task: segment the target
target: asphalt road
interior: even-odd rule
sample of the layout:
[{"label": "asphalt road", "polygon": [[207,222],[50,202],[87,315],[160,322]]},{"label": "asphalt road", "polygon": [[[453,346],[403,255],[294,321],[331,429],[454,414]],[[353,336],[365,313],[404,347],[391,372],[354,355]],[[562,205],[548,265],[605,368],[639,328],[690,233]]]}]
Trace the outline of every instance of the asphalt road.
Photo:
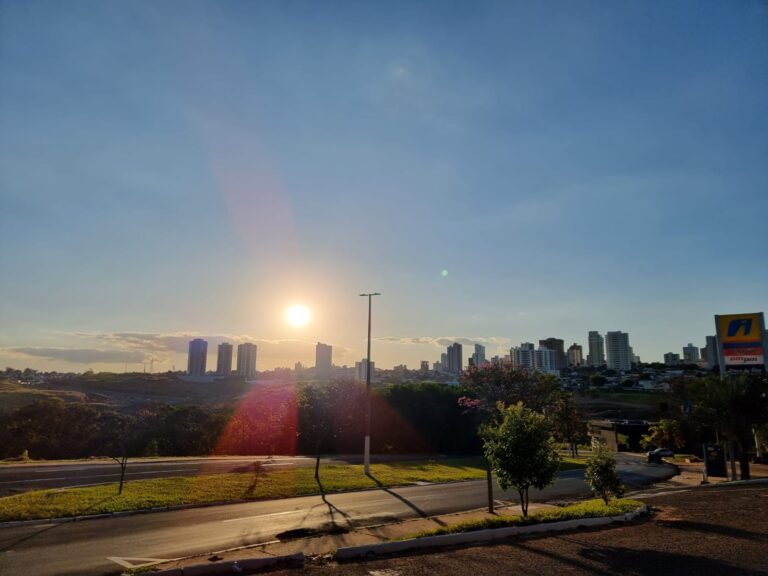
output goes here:
[{"label": "asphalt road", "polygon": [[[0,574],[34,573],[38,576],[112,574],[120,573],[124,567],[156,559],[170,559],[269,541],[288,531],[300,528],[326,529],[335,526],[364,526],[397,519],[440,514],[483,507],[486,502],[485,481],[473,481],[448,484],[416,486],[258,502],[56,524],[0,528]],[[650,483],[671,475],[671,467],[664,465],[646,465],[640,459],[619,455],[619,466],[626,482],[632,484]],[[588,494],[581,471],[571,471],[564,474],[552,487],[532,495],[533,501],[546,501]],[[497,491],[496,498],[516,503],[516,494]]]}]

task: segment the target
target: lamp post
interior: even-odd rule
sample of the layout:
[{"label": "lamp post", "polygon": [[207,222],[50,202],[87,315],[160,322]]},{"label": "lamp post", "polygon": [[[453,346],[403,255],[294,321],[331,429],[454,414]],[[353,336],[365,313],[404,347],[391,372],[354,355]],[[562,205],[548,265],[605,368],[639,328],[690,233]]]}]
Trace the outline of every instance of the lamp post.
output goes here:
[{"label": "lamp post", "polygon": [[371,352],[371,316],[372,296],[382,295],[379,293],[364,293],[359,296],[368,298],[368,329],[367,350],[366,373],[366,400],[365,423],[364,460],[364,475],[370,475],[370,445],[371,423]]}]

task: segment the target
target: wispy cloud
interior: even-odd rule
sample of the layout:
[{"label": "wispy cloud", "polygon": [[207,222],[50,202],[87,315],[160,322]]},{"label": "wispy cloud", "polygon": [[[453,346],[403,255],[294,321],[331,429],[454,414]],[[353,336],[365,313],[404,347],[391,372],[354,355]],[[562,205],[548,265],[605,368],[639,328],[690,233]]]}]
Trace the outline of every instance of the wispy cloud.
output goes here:
[{"label": "wispy cloud", "polygon": [[429,345],[440,348],[445,347],[457,342],[465,346],[474,346],[474,344],[480,344],[488,347],[507,348],[511,345],[511,339],[504,337],[470,337],[454,336],[432,337],[411,337],[385,336],[374,339],[377,341],[405,345]]},{"label": "wispy cloud", "polygon": [[[277,362],[303,360],[314,356],[316,342],[291,339],[263,339],[244,334],[210,334],[184,331],[169,333],[125,332],[78,332],[71,335],[92,341],[107,344],[118,350],[143,354],[146,357],[152,356],[156,360],[165,361],[169,355],[187,354],[189,341],[196,338],[205,339],[209,344],[209,354],[214,353],[217,346],[225,341],[234,345],[248,342],[256,344],[258,349],[258,357]],[[355,357],[354,350],[343,346],[334,345],[334,362],[339,363],[352,361]]]},{"label": "wispy cloud", "polygon": [[31,347],[10,347],[1,349],[3,352],[13,355],[41,358],[81,364],[110,363],[136,363],[143,362],[147,356],[140,351],[107,349],[75,348]]}]

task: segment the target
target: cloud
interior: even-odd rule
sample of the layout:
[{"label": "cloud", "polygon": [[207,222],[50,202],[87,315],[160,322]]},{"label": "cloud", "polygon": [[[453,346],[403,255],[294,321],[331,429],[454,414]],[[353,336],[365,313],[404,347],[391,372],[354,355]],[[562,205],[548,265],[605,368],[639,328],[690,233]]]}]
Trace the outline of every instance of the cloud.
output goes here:
[{"label": "cloud", "polygon": [[2,351],[10,354],[41,358],[83,364],[106,363],[137,363],[142,362],[146,359],[146,355],[140,351],[130,350],[119,350],[80,348],[27,347],[11,347],[2,349]]},{"label": "cloud", "polygon": [[[256,344],[258,357],[268,359],[272,362],[294,362],[298,360],[306,360],[314,357],[316,342],[289,339],[275,340],[257,338],[243,334],[209,334],[193,332],[156,333],[134,332],[79,332],[72,335],[85,339],[108,344],[121,351],[141,353],[147,356],[151,356],[160,361],[166,361],[168,355],[188,353],[189,340],[200,338],[208,342],[208,354],[214,354],[218,345],[224,342],[236,345],[246,342]],[[333,345],[334,363],[351,362],[355,357],[354,350],[343,346]]]},{"label": "cloud", "polygon": [[456,342],[460,343],[464,346],[472,346],[479,344],[489,347],[504,348],[509,348],[511,344],[511,339],[503,337],[465,337],[455,336],[433,337],[407,337],[385,336],[374,339],[377,341],[405,345],[429,345],[440,348],[444,348]]}]

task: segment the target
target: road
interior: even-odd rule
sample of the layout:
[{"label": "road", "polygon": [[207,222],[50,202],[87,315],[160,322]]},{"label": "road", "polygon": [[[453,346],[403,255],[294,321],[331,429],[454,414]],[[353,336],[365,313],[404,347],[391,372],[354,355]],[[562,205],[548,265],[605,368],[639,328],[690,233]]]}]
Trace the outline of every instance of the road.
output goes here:
[{"label": "road", "polygon": [[[119,481],[120,469],[115,461],[99,461],[12,465],[0,465],[0,496],[33,490],[94,485]],[[259,457],[250,457],[222,457],[191,459],[177,459],[139,460],[129,461],[125,478],[132,480],[178,476],[193,476],[243,471],[257,461],[268,467],[295,466],[314,466],[314,459],[300,456],[296,457],[289,456]]]},{"label": "road", "polygon": [[[0,528],[0,574],[28,573],[33,569],[36,576],[118,574],[124,567],[151,561],[135,559],[170,559],[270,541],[285,532],[299,528],[327,529],[336,526],[364,526],[398,519],[441,514],[483,507],[486,502],[485,481],[472,481],[448,484],[416,486],[258,502],[56,524]],[[646,465],[640,459],[619,455],[619,467],[626,482],[635,484],[650,483],[671,475],[671,467],[664,465]],[[588,494],[581,470],[564,473],[552,487],[532,495],[532,501],[548,501]],[[516,503],[516,494],[497,491],[496,498]]]}]

